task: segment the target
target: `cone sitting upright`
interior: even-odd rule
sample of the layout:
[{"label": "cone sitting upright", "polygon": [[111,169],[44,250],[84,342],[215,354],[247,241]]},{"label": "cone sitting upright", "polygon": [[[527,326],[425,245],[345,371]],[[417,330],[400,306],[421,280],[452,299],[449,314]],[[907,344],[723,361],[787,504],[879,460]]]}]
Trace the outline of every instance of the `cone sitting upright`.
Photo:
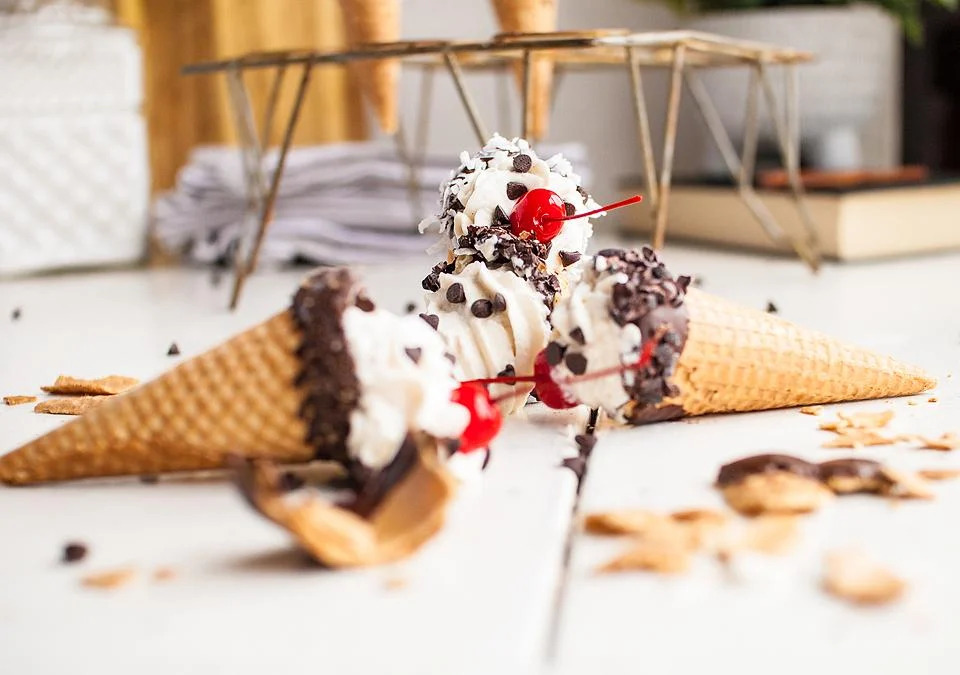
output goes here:
[{"label": "cone sitting upright", "polygon": [[[379,43],[390,43],[400,40],[401,0],[340,0],[347,37],[351,47],[357,47]],[[393,134],[398,130],[398,113],[397,92],[400,74],[400,63],[395,59],[377,60],[364,60],[355,62],[352,66],[358,77],[362,92],[376,113],[379,125],[384,133]]]},{"label": "cone sitting upright", "polygon": [[[612,418],[623,423],[636,424],[701,414],[757,410],[917,394],[933,387],[937,382],[922,370],[870,350],[846,344],[773,315],[743,307],[688,287],[689,277],[672,278],[655,253],[649,247],[639,251],[608,249],[580,262],[583,278],[554,308],[552,341],[545,352],[553,380],[559,383],[572,400],[605,410]],[[648,365],[635,369],[622,366],[638,361],[642,346],[659,332],[661,336]],[[589,373],[611,368],[619,371],[605,377],[590,378]]]},{"label": "cone sitting upright", "polygon": [[397,462],[411,432],[437,439],[458,438],[467,421],[466,409],[449,401],[456,382],[442,340],[417,317],[397,317],[374,307],[356,277],[345,268],[321,271],[308,279],[296,294],[291,308],[133,391],[107,401],[76,420],[0,458],[0,482],[22,484],[103,476],[147,474],[221,468],[229,455],[293,463],[325,458],[343,463],[359,485]]},{"label": "cone sitting upright", "polygon": [[[557,0],[493,0],[500,28],[505,33],[514,33],[523,34],[552,32],[557,30]],[[528,109],[527,137],[532,140],[542,139],[546,134],[548,126],[554,65],[547,52],[533,53],[531,64],[531,88]],[[517,65],[516,72],[519,85],[523,86],[523,63]]]}]

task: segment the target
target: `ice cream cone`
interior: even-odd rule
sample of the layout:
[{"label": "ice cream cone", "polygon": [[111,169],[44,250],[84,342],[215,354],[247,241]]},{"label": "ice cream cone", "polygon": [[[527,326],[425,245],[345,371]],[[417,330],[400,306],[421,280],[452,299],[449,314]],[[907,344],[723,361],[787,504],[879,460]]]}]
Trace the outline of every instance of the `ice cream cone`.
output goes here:
[{"label": "ice cream cone", "polygon": [[149,474],[219,468],[229,454],[287,462],[310,461],[315,453],[307,443],[305,424],[297,414],[303,397],[294,385],[300,366],[295,353],[302,339],[288,310],[243,333],[216,348],[185,363],[146,385],[110,400],[68,424],[0,458],[0,480],[6,483],[23,484],[98,476]]},{"label": "ice cream cone", "polygon": [[[556,31],[557,25],[557,0],[493,0],[500,28],[505,33],[543,33]],[[527,134],[530,140],[540,140],[547,132],[550,108],[553,73],[553,63],[548,52],[533,53],[530,73],[531,87],[528,103]],[[519,85],[523,86],[523,63],[516,65],[515,70]]]},{"label": "ice cream cone", "polygon": [[[397,42],[400,38],[400,0],[340,0],[348,40],[353,47],[378,43]],[[364,95],[375,111],[381,129],[388,134],[395,133],[398,125],[397,92],[400,73],[400,63],[395,59],[359,61],[352,65],[357,75]]]},{"label": "ice cream cone", "polygon": [[935,379],[920,369],[867,349],[847,344],[818,332],[797,325],[771,314],[743,307],[691,287],[684,302],[689,314],[689,332],[671,382],[679,389],[679,395],[666,400],[650,415],[659,417],[757,410],[918,394],[936,385]]}]

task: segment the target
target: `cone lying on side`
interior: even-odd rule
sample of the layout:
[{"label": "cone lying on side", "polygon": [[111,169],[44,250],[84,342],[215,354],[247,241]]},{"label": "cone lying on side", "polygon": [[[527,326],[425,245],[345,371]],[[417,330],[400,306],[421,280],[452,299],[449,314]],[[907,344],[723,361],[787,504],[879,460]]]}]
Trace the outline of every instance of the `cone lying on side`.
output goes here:
[{"label": "cone lying on side", "polygon": [[[340,0],[347,37],[352,48],[379,43],[397,42],[400,38],[400,21],[401,13],[400,0]],[[397,92],[400,74],[400,63],[395,59],[357,61],[352,67],[357,75],[363,93],[376,113],[379,124],[384,133],[391,134],[396,132],[398,124],[398,113]]]},{"label": "cone lying on side", "polygon": [[601,345],[597,336],[617,335],[614,345],[632,344],[632,353],[639,354],[641,345],[660,331],[662,337],[648,366],[608,377],[603,385],[591,380],[565,385],[572,396],[582,403],[603,409],[618,421],[635,424],[701,414],[759,410],[917,394],[935,386],[936,380],[918,368],[796,325],[774,315],[746,308],[687,286],[689,277],[672,278],[651,249],[641,251],[605,250],[593,259],[585,259],[582,284],[554,310],[555,377],[570,378],[581,372],[616,367],[633,359]]},{"label": "cone lying on side", "polygon": [[[557,28],[557,0],[493,0],[501,32],[522,34],[554,32]],[[530,140],[539,140],[545,136],[548,126],[554,65],[547,52],[535,52],[532,57],[530,78],[531,86],[528,103],[528,129],[526,134]],[[516,74],[519,86],[523,86],[523,63],[516,65]]]}]

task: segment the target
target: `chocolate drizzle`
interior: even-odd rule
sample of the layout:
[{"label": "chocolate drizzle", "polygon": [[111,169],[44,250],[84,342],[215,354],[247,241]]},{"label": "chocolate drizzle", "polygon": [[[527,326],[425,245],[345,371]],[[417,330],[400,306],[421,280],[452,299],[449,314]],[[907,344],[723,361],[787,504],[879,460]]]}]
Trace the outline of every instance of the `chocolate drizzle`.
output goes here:
[{"label": "chocolate drizzle", "polygon": [[623,413],[629,422],[635,424],[672,419],[682,416],[682,407],[675,405],[661,405],[665,398],[675,396],[680,392],[669,380],[674,374],[688,334],[688,314],[683,304],[689,277],[673,278],[651,248],[645,247],[640,250],[606,249],[597,254],[593,265],[606,274],[624,274],[628,278],[612,287],[609,316],[620,326],[633,324],[640,328],[643,341],[649,340],[663,325],[667,328],[648,366],[640,370],[625,372],[623,378],[624,386],[632,402]]}]

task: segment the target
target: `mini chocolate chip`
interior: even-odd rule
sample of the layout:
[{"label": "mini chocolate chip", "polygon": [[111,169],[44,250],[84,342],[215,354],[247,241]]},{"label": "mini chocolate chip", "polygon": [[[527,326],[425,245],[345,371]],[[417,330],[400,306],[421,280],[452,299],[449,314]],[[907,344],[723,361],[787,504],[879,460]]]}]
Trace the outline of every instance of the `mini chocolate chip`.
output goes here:
[{"label": "mini chocolate chip", "polygon": [[154,485],[159,483],[159,477],[155,474],[144,474],[139,477],[140,483],[150,485]]},{"label": "mini chocolate chip", "polygon": [[581,375],[585,373],[587,368],[587,359],[583,354],[576,352],[572,352],[567,354],[566,355],[564,361],[567,368],[575,375]]},{"label": "mini chocolate chip", "polygon": [[581,345],[585,345],[585,337],[583,332],[580,327],[576,327],[569,333],[569,337],[577,343]]},{"label": "mini chocolate chip", "polygon": [[691,277],[687,275],[682,275],[676,278],[676,285],[680,292],[685,292],[691,283]]},{"label": "mini chocolate chip", "polygon": [[496,312],[501,312],[506,310],[507,306],[507,301],[504,295],[500,293],[495,293],[492,303],[493,309]]},{"label": "mini chocolate chip", "polygon": [[778,308],[772,301],[768,301],[766,307],[766,313],[778,314]]},{"label": "mini chocolate chip", "polygon": [[565,216],[573,216],[576,212],[576,206],[568,202],[564,202]]},{"label": "mini chocolate chip", "polygon": [[375,304],[369,298],[364,295],[357,295],[355,302],[355,306],[359,309],[364,312],[372,312],[375,308]]},{"label": "mini chocolate chip", "polygon": [[583,199],[585,201],[590,198],[588,194],[581,186],[577,186],[576,190],[580,195]]},{"label": "mini chocolate chip", "polygon": [[448,288],[445,295],[448,301],[455,304],[459,304],[466,301],[466,296],[462,283],[453,283]]},{"label": "mini chocolate chip", "polygon": [[64,546],[62,557],[62,562],[67,563],[72,563],[81,561],[88,555],[88,547],[82,543],[76,542],[70,542]]},{"label": "mini chocolate chip", "polygon": [[405,348],[405,353],[415,364],[419,362],[422,355],[422,349],[418,347],[413,348]]},{"label": "mini chocolate chip", "polygon": [[560,467],[570,469],[575,475],[577,480],[580,481],[583,477],[586,470],[586,462],[585,458],[581,456],[564,458],[561,463]]},{"label": "mini chocolate chip", "polygon": [[439,323],[439,316],[431,314],[422,313],[418,315],[429,325],[435,330],[437,330]]},{"label": "mini chocolate chip", "polygon": [[175,341],[169,347],[167,353],[168,356],[177,356],[181,354],[179,347]]},{"label": "mini chocolate chip", "polygon": [[507,183],[506,188],[506,195],[508,199],[513,200],[520,199],[528,190],[527,186],[522,183],[513,181]]},{"label": "mini chocolate chip", "polygon": [[[511,377],[516,375],[515,368],[513,364],[509,364],[497,374],[497,377]],[[515,381],[509,381],[504,383],[510,385],[515,384]]]},{"label": "mini chocolate chip", "polygon": [[658,266],[652,268],[651,273],[654,278],[661,279],[667,277],[667,272],[665,268],[661,265],[656,265]]},{"label": "mini chocolate chip", "polygon": [[552,366],[556,366],[562,361],[565,348],[563,346],[556,342],[551,341],[545,348],[545,358],[548,364]]},{"label": "mini chocolate chip", "polygon": [[520,173],[526,173],[532,168],[532,159],[527,154],[519,154],[513,158],[513,171]]},{"label": "mini chocolate chip", "polygon": [[597,437],[592,433],[590,434],[579,434],[575,436],[575,441],[578,447],[579,454],[582,456],[587,457],[592,453],[597,441]]},{"label": "mini chocolate chip", "polygon": [[412,302],[408,302],[405,307],[405,313],[408,314],[414,313],[417,307],[416,303]]},{"label": "mini chocolate chip", "polygon": [[477,299],[471,306],[470,310],[473,315],[478,318],[486,318],[492,315],[493,311],[493,304],[490,300],[484,299]]},{"label": "mini chocolate chip", "polygon": [[17,307],[12,310],[11,315],[11,321],[17,321],[21,318],[22,314],[22,309],[19,307]]},{"label": "mini chocolate chip", "polygon": [[450,362],[451,364],[455,364],[456,362],[456,358],[452,353],[446,352],[444,354],[444,358]]},{"label": "mini chocolate chip", "polygon": [[559,253],[559,257],[562,263],[565,267],[577,262],[581,259],[581,253],[574,251],[565,251],[561,250]]},{"label": "mini chocolate chip", "polygon": [[434,292],[440,290],[439,276],[439,272],[433,271],[422,280],[421,284],[425,291]]},{"label": "mini chocolate chip", "polygon": [[279,475],[276,487],[282,492],[289,492],[297,490],[303,487],[307,481],[300,475],[291,471],[285,471]]},{"label": "mini chocolate chip", "polygon": [[495,207],[492,219],[492,226],[497,227],[506,227],[510,226],[510,221],[508,216],[504,212],[499,205]]}]

